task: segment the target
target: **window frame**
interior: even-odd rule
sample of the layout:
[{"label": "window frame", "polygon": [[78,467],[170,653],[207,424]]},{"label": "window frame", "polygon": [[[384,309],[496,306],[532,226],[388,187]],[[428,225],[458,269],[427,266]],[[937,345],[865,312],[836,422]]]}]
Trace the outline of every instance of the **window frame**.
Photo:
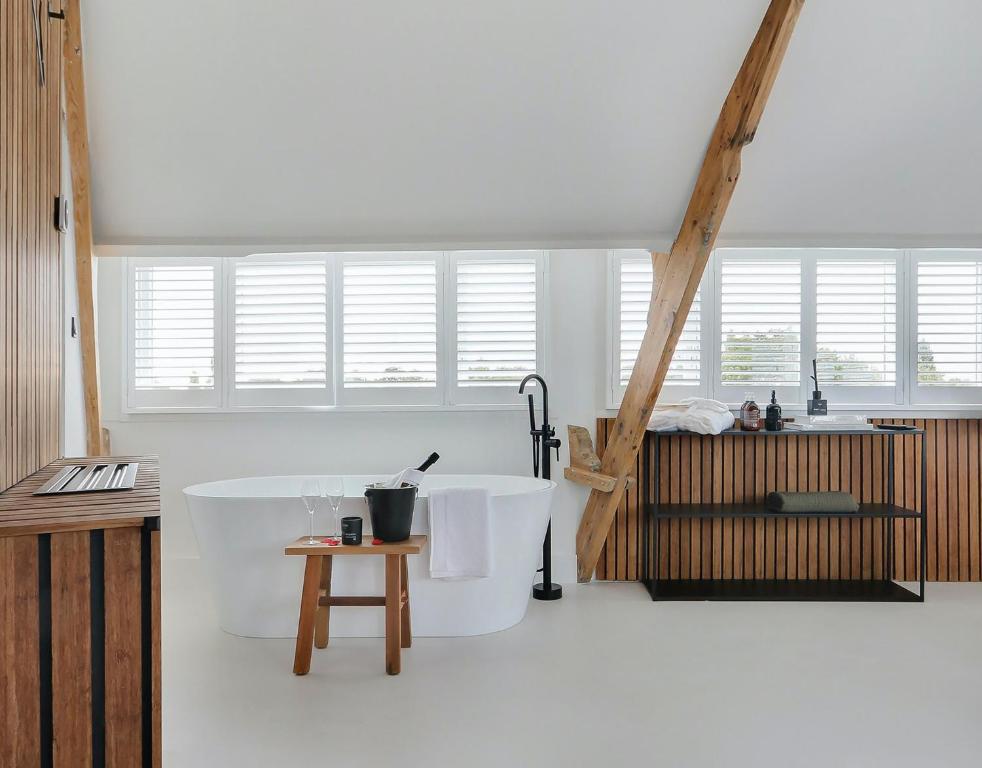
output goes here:
[{"label": "window frame", "polygon": [[[491,251],[333,251],[312,247],[275,249],[268,246],[158,246],[138,245],[108,247],[107,254],[120,261],[119,279],[124,282],[119,312],[119,335],[113,343],[119,350],[120,414],[239,413],[341,411],[519,410],[526,406],[510,386],[456,388],[456,303],[455,282],[448,266],[458,253],[467,258],[514,259],[516,255],[534,254],[536,262],[536,356],[538,373],[548,377],[550,312],[548,251],[535,249],[498,249]],[[349,261],[423,260],[436,260],[435,286],[437,311],[437,384],[434,388],[400,387],[343,388],[343,264]],[[324,388],[235,389],[235,265],[250,259],[260,262],[324,260],[327,280],[326,360],[328,385]],[[135,267],[162,265],[210,265],[213,270],[215,326],[214,346],[215,386],[209,390],[133,390]]]},{"label": "window frame", "polygon": [[909,401],[911,406],[930,407],[935,408],[970,402],[982,403],[982,386],[955,386],[951,385],[933,386],[921,386],[917,380],[917,362],[919,341],[919,306],[918,299],[919,263],[932,261],[949,262],[961,261],[978,264],[982,262],[982,249],[920,249],[909,252],[908,305],[910,309],[909,318],[909,333],[907,339],[907,378],[909,382]]},{"label": "window frame", "polygon": [[[771,390],[760,386],[723,387],[719,384],[721,332],[721,263],[723,251],[763,254],[798,254],[802,267],[800,386],[778,391],[779,400],[789,413],[803,412],[811,393],[810,362],[817,354],[817,262],[822,258],[868,260],[878,258],[893,258],[896,265],[896,382],[891,387],[821,384],[823,395],[838,412],[900,414],[948,411],[954,413],[982,410],[982,386],[919,386],[916,381],[917,351],[917,265],[921,260],[982,262],[982,248],[917,248],[810,246],[779,247],[771,245],[747,246],[741,242],[717,247],[709,257],[702,285],[703,296],[701,325],[704,395],[725,402],[732,408],[738,408],[744,391],[753,391],[758,401],[769,398]],[[620,258],[635,249],[610,249],[608,253],[606,319],[605,392],[608,410],[619,409],[625,387],[619,386],[619,314]],[[684,388],[665,385],[659,398],[660,403],[675,402],[694,393],[677,391]]]},{"label": "window frame", "polygon": [[867,261],[878,259],[893,259],[895,272],[895,381],[893,385],[873,386],[828,384],[820,381],[822,397],[833,403],[838,403],[852,407],[865,407],[872,408],[904,405],[904,372],[906,363],[905,322],[906,308],[904,304],[906,274],[905,252],[892,249],[878,248],[849,249],[814,248],[799,250],[808,251],[808,270],[809,288],[807,294],[810,311],[807,316],[808,330],[807,334],[808,342],[807,353],[803,358],[802,382],[805,400],[810,399],[812,388],[809,366],[811,360],[817,358],[817,266],[820,259]]},{"label": "window frame", "polygon": [[[651,252],[643,249],[608,249],[606,257],[607,263],[606,309],[607,323],[606,331],[607,341],[606,367],[607,371],[606,397],[608,409],[618,409],[626,390],[626,385],[620,385],[620,307],[621,265],[625,259],[639,259],[643,254],[649,258]],[[715,296],[716,277],[709,261],[700,284],[701,297],[699,330],[700,334],[700,382],[694,385],[676,384],[665,384],[659,396],[659,404],[671,403],[690,397],[710,397],[711,357],[704,342],[715,321],[717,306],[715,301],[706,301],[707,297]]]},{"label": "window frame", "polygon": [[710,262],[714,273],[713,318],[711,357],[712,373],[709,383],[710,397],[731,404],[740,404],[745,393],[752,392],[757,403],[769,402],[771,390],[775,390],[779,403],[797,403],[803,401],[805,361],[812,359],[808,356],[807,333],[805,319],[807,314],[806,295],[814,296],[814,292],[809,293],[803,260],[795,249],[772,249],[776,258],[798,261],[799,271],[799,367],[798,384],[768,385],[758,383],[722,384],[722,268],[724,257],[721,251],[730,251],[725,258],[743,261],[759,261],[761,249],[743,248],[720,249],[714,250]]},{"label": "window frame", "polygon": [[[131,410],[187,409],[200,410],[212,410],[221,406],[225,366],[220,340],[223,336],[224,312],[221,259],[217,257],[197,257],[177,256],[155,257],[127,257],[123,270],[125,285],[123,306],[124,326],[122,359],[123,363],[123,387],[126,409]],[[138,268],[156,266],[211,266],[213,286],[213,363],[214,385],[209,389],[188,390],[147,389],[143,390],[135,388],[135,307],[136,295],[135,276]]]},{"label": "window frame", "polygon": [[457,338],[457,269],[460,261],[514,262],[529,259],[535,264],[536,330],[536,358],[535,371],[544,377],[548,377],[546,340],[548,325],[548,254],[542,250],[448,251],[446,270],[446,338],[444,368],[447,373],[448,405],[457,406],[500,404],[520,404],[524,401],[517,394],[518,382],[513,386],[462,386],[458,383]]},{"label": "window frame", "polygon": [[[332,329],[335,298],[334,289],[334,272],[329,254],[313,253],[256,253],[245,256],[222,259],[224,275],[222,283],[226,309],[223,354],[227,375],[223,378],[225,402],[228,408],[238,410],[248,410],[256,408],[272,408],[314,406],[324,407],[333,405],[335,397],[335,373],[334,336]],[[275,262],[323,262],[325,267],[326,312],[325,323],[325,386],[321,388],[296,388],[240,389],[236,388],[236,306],[235,299],[236,277],[236,265],[251,261],[260,264]]]},{"label": "window frame", "polygon": [[[447,376],[445,366],[441,364],[446,339],[444,274],[445,270],[446,253],[437,251],[415,251],[411,252],[388,252],[342,253],[334,254],[335,291],[333,331],[335,339],[335,383],[336,401],[339,406],[378,406],[397,405],[434,406],[446,403],[445,393]],[[417,387],[396,385],[380,387],[344,387],[344,265],[351,263],[379,263],[418,262],[431,260],[434,264],[435,275],[436,335],[436,372],[434,387]]]}]

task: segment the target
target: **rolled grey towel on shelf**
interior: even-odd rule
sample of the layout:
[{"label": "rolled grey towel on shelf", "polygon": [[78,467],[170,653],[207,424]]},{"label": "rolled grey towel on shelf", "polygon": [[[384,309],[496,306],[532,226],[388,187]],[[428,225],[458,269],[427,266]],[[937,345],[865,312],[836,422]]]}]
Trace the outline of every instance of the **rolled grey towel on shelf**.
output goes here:
[{"label": "rolled grey towel on shelf", "polygon": [[848,493],[840,491],[830,491],[826,492],[772,492],[767,495],[767,508],[772,511],[786,513],[853,513],[858,511],[859,506],[855,499]]}]

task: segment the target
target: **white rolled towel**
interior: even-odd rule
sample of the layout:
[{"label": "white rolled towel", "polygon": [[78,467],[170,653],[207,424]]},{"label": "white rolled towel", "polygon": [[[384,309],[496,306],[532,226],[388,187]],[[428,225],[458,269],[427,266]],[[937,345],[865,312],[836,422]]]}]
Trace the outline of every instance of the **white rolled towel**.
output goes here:
[{"label": "white rolled towel", "polygon": [[674,431],[679,429],[678,422],[679,418],[685,413],[685,407],[681,405],[673,405],[671,406],[663,406],[657,407],[653,410],[647,426],[647,430],[660,432],[669,431]]},{"label": "white rolled towel", "polygon": [[735,419],[732,413],[728,410],[722,413],[713,411],[691,410],[681,416],[678,423],[680,429],[701,434],[718,434],[734,425]]},{"label": "white rolled towel", "polygon": [[697,411],[721,413],[725,413],[729,412],[728,406],[724,403],[720,401],[708,398],[699,398],[693,397],[682,400],[681,404],[686,406],[689,411]]}]

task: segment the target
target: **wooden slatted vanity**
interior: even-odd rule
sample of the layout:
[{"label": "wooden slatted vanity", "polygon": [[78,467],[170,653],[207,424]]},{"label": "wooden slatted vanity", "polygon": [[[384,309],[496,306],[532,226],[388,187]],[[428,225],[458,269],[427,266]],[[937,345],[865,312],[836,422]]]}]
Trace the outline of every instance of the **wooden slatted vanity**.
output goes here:
[{"label": "wooden slatted vanity", "polygon": [[[745,432],[733,428],[711,439],[679,432],[650,433],[643,447],[642,466],[652,468],[642,473],[641,578],[653,600],[793,600],[923,602],[927,567],[927,452],[923,449],[925,430],[919,428],[903,431],[852,429],[810,431]],[[859,511],[846,513],[814,512],[790,513],[770,511],[762,501],[769,490],[847,490],[860,500]],[[726,538],[726,529],[739,524],[741,549],[747,546],[754,569],[738,575],[692,566],[691,552],[678,535],[682,526],[707,526],[707,535],[698,543],[708,546],[707,564],[719,565],[719,547],[738,543],[732,533]],[[798,574],[780,566],[801,543],[810,552],[820,537],[827,559],[841,538],[851,545],[850,559],[859,561],[840,568],[837,553],[831,566]],[[897,472],[913,470],[913,461],[897,464],[895,446],[906,437],[919,441],[919,509],[912,509],[896,498]],[[918,593],[897,582],[896,539],[904,537],[907,522],[917,526],[916,571]],[[802,461],[798,440],[855,441],[857,449],[848,465],[831,459],[828,443]],[[699,450],[680,457],[680,440],[702,439]],[[681,464],[690,462],[689,489],[678,489]],[[729,441],[736,441],[735,448],[717,451]],[[854,543],[847,535],[850,528],[858,528]],[[687,570],[679,568],[683,556],[689,561]],[[873,441],[878,441],[883,450],[873,451]],[[787,448],[795,447],[793,460]]]},{"label": "wooden slatted vanity", "polygon": [[0,713],[0,766],[52,766],[60,768],[107,766],[157,768],[161,761],[159,470],[155,456],[124,459],[139,464],[135,488],[55,496],[32,495],[68,463],[89,464],[105,463],[104,457],[55,461],[0,494]]}]

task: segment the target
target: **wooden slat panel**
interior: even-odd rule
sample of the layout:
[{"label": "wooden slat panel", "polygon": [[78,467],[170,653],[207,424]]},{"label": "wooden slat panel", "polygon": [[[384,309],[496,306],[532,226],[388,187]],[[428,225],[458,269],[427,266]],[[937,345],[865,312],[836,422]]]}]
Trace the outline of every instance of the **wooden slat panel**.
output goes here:
[{"label": "wooden slat panel", "polygon": [[91,626],[89,554],[89,534],[85,532],[53,533],[51,540],[52,644],[54,768],[86,768],[91,765],[91,657],[90,640]]},{"label": "wooden slat panel", "polygon": [[0,536],[19,535],[57,528],[61,530],[85,530],[96,528],[141,525],[144,517],[156,517],[160,514],[159,491],[159,471],[156,457],[113,457],[114,461],[139,461],[139,468],[134,489],[126,491],[105,491],[62,496],[32,496],[33,492],[55,475],[64,465],[72,463],[93,463],[104,459],[93,458],[77,459],[64,459],[53,462],[6,491],[0,494]]},{"label": "wooden slat panel", "polygon": [[60,393],[61,379],[61,276],[60,235],[53,226],[52,209],[60,184],[60,75],[61,63],[60,22],[48,18],[44,3],[38,3],[47,78],[42,86],[37,59],[32,5],[28,2],[5,2],[0,5],[0,159],[0,433],[3,437],[0,453],[0,492],[57,458],[61,439]]},{"label": "wooden slat panel", "polygon": [[[755,437],[661,435],[661,477],[655,478],[652,465],[648,467],[652,492],[657,482],[663,502],[705,500],[713,503],[762,499],[767,490],[842,489],[867,503],[887,499],[887,439],[870,436],[798,435],[779,438]],[[881,578],[886,562],[889,523],[879,521],[786,521],[659,521],[660,578]],[[928,580],[982,581],[982,420],[907,419],[898,421],[926,429],[923,445],[927,453]],[[639,522],[641,484],[626,496],[598,571],[598,578],[627,580],[637,578],[640,547],[633,544]],[[910,508],[921,509],[920,465],[922,438],[907,435],[896,438],[893,489],[896,502]],[[917,520],[894,522],[894,578],[917,580],[921,542]],[[604,444],[612,420],[598,419],[598,445]]]},{"label": "wooden slat panel", "polygon": [[151,532],[150,537],[151,572],[151,615],[152,627],[151,631],[152,655],[152,711],[151,716],[153,745],[152,760],[152,768],[161,768],[162,758],[162,691],[161,686],[162,676],[161,627],[161,573],[160,530]]},{"label": "wooden slat panel", "polygon": [[[597,580],[615,580],[616,576],[614,572],[608,568],[608,558],[611,549],[610,542],[610,536],[609,534],[599,558],[596,573]],[[602,457],[606,444],[609,419],[598,419],[597,424],[595,445],[598,458]]]},{"label": "wooden slat panel", "polygon": [[37,766],[40,749],[40,721],[38,540],[36,536],[0,539],[0,713],[0,766]]},{"label": "wooden slat panel", "polygon": [[141,530],[126,528],[105,531],[105,715],[107,768],[132,768],[142,763],[141,628],[138,618],[141,614]]}]

